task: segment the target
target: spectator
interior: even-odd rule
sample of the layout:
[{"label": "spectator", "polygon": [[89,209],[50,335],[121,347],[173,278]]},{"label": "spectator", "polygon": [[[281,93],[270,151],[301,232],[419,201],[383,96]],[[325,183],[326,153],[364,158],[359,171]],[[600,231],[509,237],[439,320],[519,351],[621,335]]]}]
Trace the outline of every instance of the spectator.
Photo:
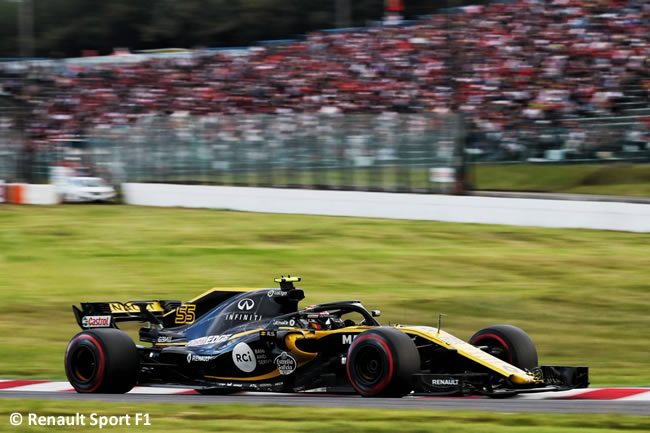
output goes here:
[{"label": "spectator", "polygon": [[[520,0],[514,3],[472,7],[452,16],[437,15],[409,26],[386,26],[335,33],[315,32],[302,41],[274,47],[256,47],[244,56],[212,55],[148,60],[132,64],[102,64],[48,68],[36,67],[4,76],[2,91],[33,105],[27,128],[31,137],[41,143],[78,137],[84,130],[127,125],[148,114],[185,112],[192,115],[258,113],[269,114],[306,113],[396,113],[464,111],[473,118],[477,134],[482,133],[490,139],[508,138],[502,147],[508,152],[521,152],[521,144],[504,130],[541,121],[556,124],[559,119],[616,114],[617,102],[626,96],[626,86],[638,84],[639,89],[650,89],[650,4],[636,0],[586,1],[578,0]],[[578,140],[572,138],[567,145],[574,149]]]}]

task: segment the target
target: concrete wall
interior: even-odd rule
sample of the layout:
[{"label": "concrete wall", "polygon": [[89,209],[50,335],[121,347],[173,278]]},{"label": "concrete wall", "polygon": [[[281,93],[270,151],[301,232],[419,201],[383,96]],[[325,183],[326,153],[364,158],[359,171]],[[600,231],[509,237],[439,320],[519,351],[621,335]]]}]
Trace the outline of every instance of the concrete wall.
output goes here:
[{"label": "concrete wall", "polygon": [[59,203],[58,196],[54,185],[44,184],[31,184],[27,186],[26,193],[26,204],[43,205],[53,205]]},{"label": "concrete wall", "polygon": [[128,204],[151,206],[225,209],[257,212],[288,213],[424,220],[532,226],[601,229],[641,232],[650,232],[650,204],[585,201],[545,200],[531,199],[409,194],[260,188],[127,183],[122,186]]}]

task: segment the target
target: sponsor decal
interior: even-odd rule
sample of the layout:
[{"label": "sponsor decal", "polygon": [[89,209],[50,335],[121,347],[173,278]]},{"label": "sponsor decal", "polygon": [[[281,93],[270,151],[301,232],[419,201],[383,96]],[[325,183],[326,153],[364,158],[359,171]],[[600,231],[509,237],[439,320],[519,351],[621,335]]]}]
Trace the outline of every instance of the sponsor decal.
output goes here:
[{"label": "sponsor decal", "polygon": [[234,321],[257,321],[262,319],[262,316],[257,314],[237,313],[230,313],[226,315],[225,320]]},{"label": "sponsor decal", "polygon": [[252,299],[248,298],[244,298],[238,302],[237,307],[240,311],[249,311],[253,309],[255,305],[254,301]]},{"label": "sponsor decal", "polygon": [[431,380],[431,384],[435,386],[456,386],[460,383],[458,379],[453,379],[449,378],[451,379],[433,379]]},{"label": "sponsor decal", "polygon": [[185,305],[177,308],[176,313],[175,320],[175,324],[180,324],[193,323],[196,317],[195,313],[196,305]]},{"label": "sponsor decal", "polygon": [[258,365],[266,365],[271,363],[271,359],[268,356],[265,350],[260,348],[256,348],[258,349],[254,349],[254,351],[256,359]]},{"label": "sponsor decal", "polygon": [[357,338],[357,335],[349,334],[343,334],[342,337],[342,344],[345,345],[350,345],[353,341],[353,340]]},{"label": "sponsor decal", "polygon": [[322,312],[315,313],[311,313],[307,315],[308,318],[312,318],[316,319],[323,318],[328,318],[330,315],[328,311],[320,311]]},{"label": "sponsor decal", "polygon": [[188,363],[195,362],[208,362],[213,360],[217,358],[217,355],[199,355],[191,353],[187,355],[187,361]]},{"label": "sponsor decal", "polygon": [[283,319],[281,320],[274,320],[273,322],[273,326],[294,326],[296,323],[296,321],[292,319],[291,320]]},{"label": "sponsor decal", "polygon": [[297,363],[294,357],[285,352],[283,352],[275,358],[274,362],[277,368],[281,375],[288,375],[292,373],[296,370]]},{"label": "sponsor decal", "polygon": [[99,327],[111,327],[111,315],[108,316],[84,316],[81,321],[82,327],[86,328]]},{"label": "sponsor decal", "polygon": [[260,331],[260,337],[275,337],[277,336],[277,332],[274,330],[269,330],[267,331]]},{"label": "sponsor decal", "polygon": [[283,290],[272,289],[267,292],[267,296],[270,297],[284,297],[288,296],[288,292],[283,291]]},{"label": "sponsor decal", "polygon": [[[110,303],[109,305],[111,313],[140,313],[140,307],[131,303],[122,304],[122,303],[117,302],[115,303]],[[151,312],[162,312],[164,311],[158,302],[151,302],[146,304],[146,309]]]},{"label": "sponsor decal", "polygon": [[235,365],[242,371],[249,373],[255,370],[257,364],[255,355],[253,351],[248,344],[242,342],[237,344],[234,348],[232,352],[232,358]]},{"label": "sponsor decal", "polygon": [[223,335],[206,336],[191,340],[185,346],[194,346],[212,344],[217,344],[222,343],[226,341],[230,338],[231,334],[227,334]]},{"label": "sponsor decal", "polygon": [[159,336],[157,340],[158,343],[164,343],[171,342],[172,338],[169,336]]}]

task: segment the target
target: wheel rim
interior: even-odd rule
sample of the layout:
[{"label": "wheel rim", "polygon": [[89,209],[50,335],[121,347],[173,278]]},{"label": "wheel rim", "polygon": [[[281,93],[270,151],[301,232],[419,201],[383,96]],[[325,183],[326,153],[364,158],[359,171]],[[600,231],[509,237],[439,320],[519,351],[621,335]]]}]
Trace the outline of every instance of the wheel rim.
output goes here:
[{"label": "wheel rim", "polygon": [[355,365],[359,379],[366,385],[372,385],[380,381],[384,376],[384,361],[381,353],[376,347],[369,346],[361,349],[357,355]]},{"label": "wheel rim", "polygon": [[96,357],[92,350],[87,347],[81,346],[74,353],[71,360],[71,370],[75,379],[81,383],[88,383],[95,377],[98,365]]},{"label": "wheel rim", "polygon": [[486,346],[488,349],[488,353],[503,361],[513,364],[513,354],[508,344],[499,336],[491,334],[484,334],[486,335],[481,335],[472,340],[471,344],[477,346]]}]

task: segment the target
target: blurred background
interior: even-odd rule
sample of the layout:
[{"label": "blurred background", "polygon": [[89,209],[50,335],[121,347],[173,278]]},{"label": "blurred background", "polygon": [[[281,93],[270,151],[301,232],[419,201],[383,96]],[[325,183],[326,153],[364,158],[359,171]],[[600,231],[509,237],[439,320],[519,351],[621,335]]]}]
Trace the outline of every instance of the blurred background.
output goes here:
[{"label": "blurred background", "polygon": [[449,0],[313,0],[307,7],[299,0],[155,0],[90,3],[82,0],[0,0],[0,179],[10,182],[49,183],[53,166],[66,166],[102,177],[114,185],[130,181],[460,193],[472,190],[501,190],[590,193],[650,196],[650,3],[636,0],[523,0],[504,2]]}]

